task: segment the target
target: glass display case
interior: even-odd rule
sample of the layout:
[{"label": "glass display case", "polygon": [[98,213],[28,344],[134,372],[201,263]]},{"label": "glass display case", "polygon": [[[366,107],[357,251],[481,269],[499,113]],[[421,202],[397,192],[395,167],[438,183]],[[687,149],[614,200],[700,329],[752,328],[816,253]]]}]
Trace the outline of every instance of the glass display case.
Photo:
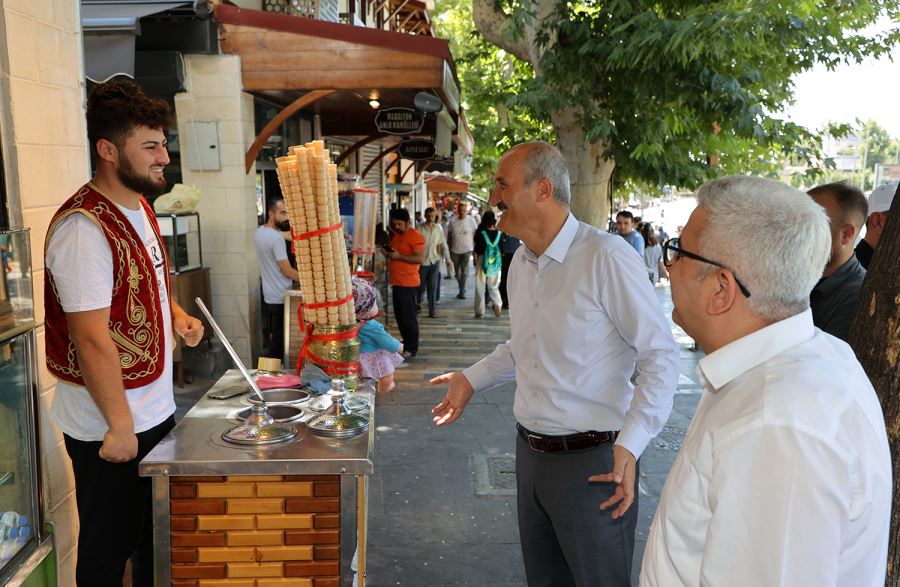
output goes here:
[{"label": "glass display case", "polygon": [[8,338],[32,327],[34,319],[34,308],[31,277],[31,259],[29,245],[29,229],[12,231],[0,231],[0,340]]},{"label": "glass display case", "polygon": [[36,410],[38,394],[33,292],[28,230],[0,231],[0,379],[0,585],[17,585],[30,576],[52,550],[52,541],[43,525],[38,415]]},{"label": "glass display case", "polygon": [[159,225],[161,235],[164,240],[170,264],[170,273],[177,274],[199,269],[203,266],[202,259],[199,215],[196,211],[186,213],[158,213],[156,217]]}]

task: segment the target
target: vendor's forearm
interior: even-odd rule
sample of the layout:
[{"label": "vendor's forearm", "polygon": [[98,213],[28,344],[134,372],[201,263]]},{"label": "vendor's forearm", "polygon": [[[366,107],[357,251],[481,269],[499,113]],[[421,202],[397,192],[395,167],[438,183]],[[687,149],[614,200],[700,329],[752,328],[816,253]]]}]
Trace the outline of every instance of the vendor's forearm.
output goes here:
[{"label": "vendor's forearm", "polygon": [[88,336],[80,338],[76,344],[76,354],[83,376],[87,390],[106,420],[110,429],[114,431],[133,431],[134,427],[132,414],[125,395],[117,347],[107,333],[105,339],[101,336]]}]

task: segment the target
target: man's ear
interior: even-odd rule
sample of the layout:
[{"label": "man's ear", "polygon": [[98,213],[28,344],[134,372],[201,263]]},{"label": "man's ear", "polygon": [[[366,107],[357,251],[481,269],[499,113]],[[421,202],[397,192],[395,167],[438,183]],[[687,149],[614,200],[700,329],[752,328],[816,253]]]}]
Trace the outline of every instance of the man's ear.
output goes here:
[{"label": "man's ear", "polygon": [[118,149],[114,143],[106,139],[99,139],[96,144],[96,150],[99,158],[105,161],[116,163],[118,156]]},{"label": "man's ear", "polygon": [[538,201],[543,202],[548,201],[553,198],[553,185],[549,178],[545,177],[542,177],[536,180],[537,186],[537,191]]},{"label": "man's ear", "polygon": [[872,228],[877,229],[883,229],[886,222],[886,214],[881,212],[875,212],[870,215],[869,220],[872,224]]},{"label": "man's ear", "polygon": [[841,244],[844,246],[851,245],[854,243],[857,232],[858,232],[855,225],[849,223],[843,225],[841,229]]},{"label": "man's ear", "polygon": [[738,286],[731,271],[719,268],[714,272],[714,276],[708,279],[710,283],[705,286],[713,289],[707,302],[706,306],[707,314],[715,316],[724,314],[731,310],[735,302],[736,296],[741,294]]}]

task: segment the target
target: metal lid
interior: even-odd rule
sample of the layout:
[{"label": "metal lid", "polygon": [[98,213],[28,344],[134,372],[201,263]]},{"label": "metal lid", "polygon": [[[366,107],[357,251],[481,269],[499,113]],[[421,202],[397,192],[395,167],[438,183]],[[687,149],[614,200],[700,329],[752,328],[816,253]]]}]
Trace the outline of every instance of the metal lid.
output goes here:
[{"label": "metal lid", "polygon": [[273,424],[256,430],[253,434],[250,426],[242,425],[234,428],[227,431],[222,434],[222,439],[231,443],[245,445],[262,445],[283,442],[294,438],[297,434],[297,430],[292,426],[288,424]]},{"label": "metal lid", "polygon": [[313,433],[322,436],[327,436],[343,438],[355,436],[367,430],[369,425],[369,419],[363,416],[351,413],[338,415],[326,414],[318,416],[307,423],[309,430]]}]

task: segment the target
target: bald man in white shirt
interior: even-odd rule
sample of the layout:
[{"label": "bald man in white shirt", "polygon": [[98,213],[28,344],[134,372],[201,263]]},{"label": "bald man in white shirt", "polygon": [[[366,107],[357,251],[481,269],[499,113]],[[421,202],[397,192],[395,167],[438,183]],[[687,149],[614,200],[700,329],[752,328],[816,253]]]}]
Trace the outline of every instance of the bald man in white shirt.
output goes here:
[{"label": "bald man in white shirt", "polygon": [[663,253],[672,284],[673,318],[707,353],[696,368],[704,390],[681,450],[666,481],[648,539],[641,571],[642,587],[712,586],[745,587],[879,587],[884,586],[892,494],[891,459],[882,411],[876,394],[848,344],[814,327],[808,297],[831,253],[831,236],[825,211],[803,192],[775,181],[742,176],[721,178],[703,185],[698,192],[698,204],[679,238],[668,242]]},{"label": "bald man in white shirt", "polygon": [[540,141],[516,146],[501,158],[490,203],[502,212],[496,228],[523,241],[513,258],[508,281],[511,338],[471,368],[432,379],[433,384],[448,383],[448,393],[432,413],[438,427],[457,421],[473,393],[513,380],[517,383],[514,407],[518,433],[516,462],[518,521],[527,581],[531,587],[602,586],[629,586],[637,515],[636,475],[638,457],[668,419],[678,378],[678,350],[642,262],[627,242],[577,220],[569,210],[569,175],[562,156],[556,148]]}]

